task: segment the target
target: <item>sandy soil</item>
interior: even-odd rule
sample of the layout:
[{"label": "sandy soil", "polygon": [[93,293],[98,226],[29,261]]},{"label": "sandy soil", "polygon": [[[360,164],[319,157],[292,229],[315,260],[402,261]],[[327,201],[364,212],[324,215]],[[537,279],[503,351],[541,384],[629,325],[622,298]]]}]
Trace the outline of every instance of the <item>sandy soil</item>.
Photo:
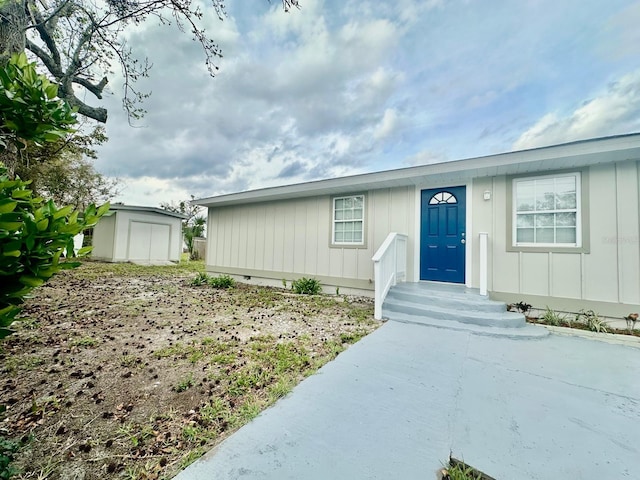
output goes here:
[{"label": "sandy soil", "polygon": [[298,382],[380,324],[373,320],[373,302],[368,298],[294,295],[288,290],[239,285],[226,291],[190,284],[196,270],[160,267],[117,266],[88,262],[75,271],[64,272],[45,285],[27,303],[17,332],[0,344],[2,372],[0,403],[8,408],[0,418],[0,435],[21,443],[13,465],[19,469],[18,478],[93,479],[102,478],[154,479],[172,476],[290,390]]}]

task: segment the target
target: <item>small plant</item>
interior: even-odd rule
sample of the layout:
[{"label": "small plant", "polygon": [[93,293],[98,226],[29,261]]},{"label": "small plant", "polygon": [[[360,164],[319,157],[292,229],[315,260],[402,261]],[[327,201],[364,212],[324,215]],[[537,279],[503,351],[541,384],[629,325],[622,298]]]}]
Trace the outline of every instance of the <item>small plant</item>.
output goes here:
[{"label": "small plant", "polygon": [[121,366],[128,367],[132,367],[138,362],[138,358],[133,355],[129,355],[125,354],[121,358],[120,362]]},{"label": "small plant", "polygon": [[71,342],[73,346],[90,347],[96,346],[99,343],[96,339],[89,336],[88,336],[77,339]]},{"label": "small plant", "polygon": [[565,316],[558,313],[553,310],[547,306],[544,313],[539,319],[546,324],[554,326],[561,326],[567,323]]},{"label": "small plant", "polygon": [[363,330],[353,331],[355,332],[343,333],[340,334],[340,339],[342,343],[352,344],[357,342],[365,336],[367,332]]},{"label": "small plant", "polygon": [[209,275],[203,272],[200,272],[190,282],[191,286],[200,286],[205,285],[209,283],[210,279]]},{"label": "small plant", "polygon": [[493,478],[479,471],[459,460],[455,459],[452,457],[449,462],[449,465],[440,471],[442,480],[494,480]]},{"label": "small plant", "polygon": [[522,301],[520,301],[520,302],[512,304],[509,305],[509,310],[515,309],[519,312],[525,315],[531,310],[532,306],[531,304],[526,303]]},{"label": "small plant", "polygon": [[0,438],[0,480],[7,480],[18,473],[16,469],[10,465],[14,458],[14,456],[17,452],[19,448],[19,444],[1,437]]},{"label": "small plant", "polygon": [[177,385],[174,387],[174,391],[178,392],[179,393],[183,392],[187,390],[195,385],[195,382],[192,374],[189,374],[188,376],[179,381]]},{"label": "small plant", "polygon": [[292,290],[297,294],[316,295],[321,293],[322,288],[320,282],[313,278],[309,278],[303,277],[299,279],[292,281]]},{"label": "small plant", "polygon": [[604,319],[601,318],[597,313],[592,310],[581,310],[576,316],[576,322],[583,322],[587,326],[588,330],[599,333],[608,333],[608,327]]},{"label": "small plant", "polygon": [[287,281],[284,277],[282,280],[282,282],[283,288],[286,289],[287,287]]},{"label": "small plant", "polygon": [[339,286],[336,286],[335,292],[336,296],[339,296],[340,295],[340,291]]},{"label": "small plant", "polygon": [[625,317],[624,318],[626,321],[628,330],[631,331],[635,329],[635,325],[638,319],[639,315],[638,313],[631,313]]},{"label": "small plant", "polygon": [[213,277],[209,278],[208,282],[211,287],[216,288],[220,288],[225,289],[230,288],[235,286],[235,280],[231,277],[227,275],[221,275],[217,277]]}]

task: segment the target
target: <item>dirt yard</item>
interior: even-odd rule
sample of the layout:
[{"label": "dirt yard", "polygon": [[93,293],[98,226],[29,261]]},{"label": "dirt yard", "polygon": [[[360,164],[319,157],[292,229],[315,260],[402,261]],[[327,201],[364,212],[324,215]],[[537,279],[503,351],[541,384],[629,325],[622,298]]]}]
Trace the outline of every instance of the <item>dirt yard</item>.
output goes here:
[{"label": "dirt yard", "polygon": [[19,443],[13,466],[18,470],[16,478],[88,479],[109,478],[144,479],[169,478],[290,391],[293,386],[379,325],[373,318],[373,302],[367,298],[293,295],[290,290],[239,285],[224,291],[205,286],[191,286],[191,280],[203,266],[195,261],[178,267],[146,267],[85,262],[78,270],[64,272],[39,289],[23,310],[27,318],[19,324],[17,332],[0,343],[2,373],[0,402],[7,410],[1,415],[0,436]]}]

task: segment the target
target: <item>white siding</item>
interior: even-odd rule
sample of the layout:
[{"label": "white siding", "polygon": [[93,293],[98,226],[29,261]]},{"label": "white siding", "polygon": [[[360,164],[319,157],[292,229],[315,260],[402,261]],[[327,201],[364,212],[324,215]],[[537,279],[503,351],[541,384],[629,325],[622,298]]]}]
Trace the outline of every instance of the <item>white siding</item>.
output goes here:
[{"label": "white siding", "polygon": [[102,218],[94,230],[94,248],[92,256],[97,259],[118,262],[133,260],[150,261],[170,260],[175,262],[180,261],[182,249],[182,241],[181,220],[175,217],[151,212],[128,210],[120,210],[114,212],[111,216]]},{"label": "white siding", "polygon": [[[583,227],[589,243],[588,251],[583,253],[517,252],[506,251],[510,237],[507,219],[507,193],[511,186],[510,179],[505,176],[477,179],[473,183],[473,232],[487,231],[489,235],[489,290],[496,294],[528,295],[552,299],[577,300],[637,306],[640,302],[640,162],[632,161],[597,165],[588,168],[587,204],[588,221]],[[479,286],[477,244],[473,253],[473,286]],[[492,191],[492,199],[488,202],[481,198],[484,190]],[[578,307],[581,302],[572,302]]]},{"label": "white siding", "polygon": [[102,217],[94,227],[92,241],[93,249],[91,253],[92,258],[109,261],[113,261],[113,252],[116,220],[115,215],[113,215],[106,217]]},{"label": "white siding", "polygon": [[390,231],[396,231],[413,235],[414,190],[411,186],[366,192],[366,246],[361,248],[338,248],[330,246],[332,209],[331,196],[322,196],[293,200],[214,208],[209,208],[207,268],[213,272],[224,272],[266,277],[278,280],[298,278],[302,276],[316,276],[329,285],[357,285],[361,288],[373,288],[373,266],[371,258]]}]

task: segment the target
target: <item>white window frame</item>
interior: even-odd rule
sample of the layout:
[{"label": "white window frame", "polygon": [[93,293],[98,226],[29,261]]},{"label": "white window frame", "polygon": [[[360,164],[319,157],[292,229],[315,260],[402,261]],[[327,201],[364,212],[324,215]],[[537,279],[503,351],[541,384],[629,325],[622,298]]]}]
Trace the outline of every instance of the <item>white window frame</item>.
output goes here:
[{"label": "white window frame", "polygon": [[[569,173],[562,173],[540,176],[519,177],[512,180],[512,246],[516,247],[569,248],[582,248],[582,217],[581,172],[571,172]],[[541,211],[539,213],[549,214],[550,213],[554,214],[566,212],[576,212],[576,243],[549,243],[517,242],[517,223],[518,215],[517,206],[518,202],[517,189],[517,183],[535,180],[555,179],[573,177],[576,187],[576,209],[556,210],[558,209]],[[527,211],[527,214],[534,214],[538,211]]]},{"label": "white window frame", "polygon": [[[366,237],[365,229],[366,207],[365,194],[355,194],[353,195],[345,195],[332,197],[331,222],[332,226],[331,237],[331,245],[340,246],[364,246]],[[336,220],[336,200],[352,199],[356,198],[361,198],[362,202],[362,218],[358,219],[350,219]],[[343,241],[339,242],[335,240],[336,228],[336,223],[345,223],[348,222],[361,222],[362,226],[362,236],[361,241]]]}]

